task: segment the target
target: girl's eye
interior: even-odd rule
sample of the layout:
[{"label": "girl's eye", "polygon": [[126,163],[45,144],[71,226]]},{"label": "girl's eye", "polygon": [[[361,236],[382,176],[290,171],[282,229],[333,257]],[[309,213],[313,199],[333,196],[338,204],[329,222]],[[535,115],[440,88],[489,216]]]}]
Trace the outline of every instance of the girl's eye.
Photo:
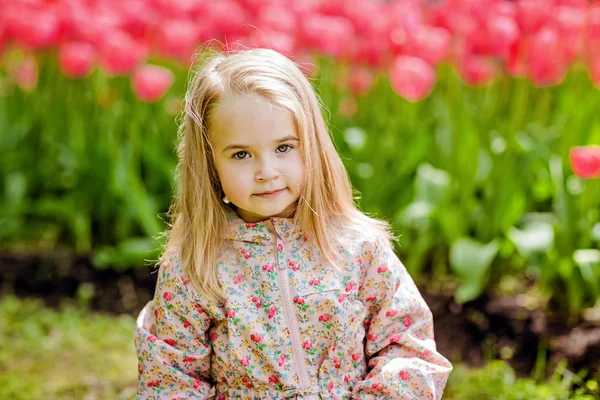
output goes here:
[{"label": "girl's eye", "polygon": [[241,160],[247,158],[247,156],[249,156],[248,152],[244,151],[242,151],[235,153],[233,156],[234,159]]},{"label": "girl's eye", "polygon": [[285,145],[280,145],[277,149],[279,152],[284,153],[285,153],[292,149],[292,146],[287,144],[283,144]]}]

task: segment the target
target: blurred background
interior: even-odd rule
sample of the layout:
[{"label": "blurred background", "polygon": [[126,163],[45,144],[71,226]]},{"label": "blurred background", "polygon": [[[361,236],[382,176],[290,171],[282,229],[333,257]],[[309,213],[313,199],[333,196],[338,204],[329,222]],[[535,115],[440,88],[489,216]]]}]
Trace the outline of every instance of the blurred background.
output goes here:
[{"label": "blurred background", "polygon": [[0,399],[134,399],[138,363],[133,344],[134,318],[153,294],[156,276],[153,272],[174,187],[176,132],[191,61],[213,48],[229,51],[252,47],[271,47],[295,60],[318,90],[333,138],[351,176],[362,210],[391,222],[401,242],[397,250],[433,311],[439,350],[456,364],[444,399],[600,399],[600,90],[600,3],[584,0],[391,0],[0,0]]}]

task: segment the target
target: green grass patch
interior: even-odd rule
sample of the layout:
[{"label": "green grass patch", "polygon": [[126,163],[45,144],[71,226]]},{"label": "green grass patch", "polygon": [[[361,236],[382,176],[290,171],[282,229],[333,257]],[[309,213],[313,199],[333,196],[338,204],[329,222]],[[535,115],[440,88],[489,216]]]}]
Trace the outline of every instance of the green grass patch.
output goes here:
[{"label": "green grass patch", "polygon": [[568,371],[563,365],[558,368],[550,379],[544,382],[538,382],[534,379],[522,378],[517,378],[515,373],[510,366],[503,361],[497,360],[488,362],[484,368],[476,370],[466,368],[464,365],[455,365],[454,370],[451,376],[443,400],[557,400],[592,400],[600,398],[600,394],[597,381],[592,379],[585,381],[579,376]]},{"label": "green grass patch", "polygon": [[31,299],[21,300],[11,295],[0,300],[0,399],[134,399],[137,385],[137,360],[133,339],[134,319],[130,316],[108,316],[90,312],[80,307],[65,304],[58,310],[43,307],[40,301]]}]

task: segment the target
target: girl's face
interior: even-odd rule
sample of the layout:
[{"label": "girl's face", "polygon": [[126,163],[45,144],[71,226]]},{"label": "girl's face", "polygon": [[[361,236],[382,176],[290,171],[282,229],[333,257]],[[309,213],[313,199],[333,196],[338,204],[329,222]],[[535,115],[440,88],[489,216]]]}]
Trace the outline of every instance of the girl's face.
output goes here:
[{"label": "girl's face", "polygon": [[215,165],[223,191],[232,204],[236,206],[238,214],[247,222],[259,222],[274,216],[285,217],[292,216],[301,193],[305,176],[305,169],[300,150],[300,143],[292,115],[289,111],[271,103],[262,96],[236,94],[224,103],[216,106],[211,115],[209,130],[214,152]]}]

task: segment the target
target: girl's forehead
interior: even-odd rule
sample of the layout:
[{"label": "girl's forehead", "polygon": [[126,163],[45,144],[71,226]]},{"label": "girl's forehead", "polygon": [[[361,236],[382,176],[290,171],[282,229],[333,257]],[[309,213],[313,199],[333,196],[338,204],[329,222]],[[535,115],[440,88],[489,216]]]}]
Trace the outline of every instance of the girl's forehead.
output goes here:
[{"label": "girl's forehead", "polygon": [[209,132],[214,145],[218,152],[233,144],[244,146],[255,146],[272,143],[290,136],[298,138],[292,113],[288,110],[259,95],[249,95],[237,94],[226,99],[212,110],[210,121]]}]

